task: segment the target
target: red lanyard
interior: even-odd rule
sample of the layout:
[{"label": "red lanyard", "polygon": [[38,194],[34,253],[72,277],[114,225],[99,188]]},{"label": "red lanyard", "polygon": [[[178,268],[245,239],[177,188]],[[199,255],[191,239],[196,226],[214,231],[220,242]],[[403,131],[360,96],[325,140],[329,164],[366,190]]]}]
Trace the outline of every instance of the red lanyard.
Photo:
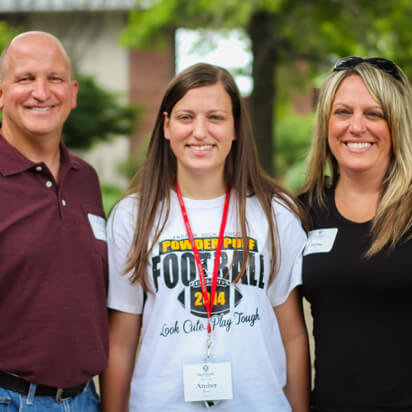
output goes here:
[{"label": "red lanyard", "polygon": [[224,206],[220,228],[217,247],[216,249],[214,263],[212,279],[210,299],[208,294],[204,272],[200,257],[199,252],[196,246],[192,231],[180,188],[176,181],[176,192],[179,202],[184,222],[194,255],[198,271],[204,303],[207,312],[208,320],[208,333],[210,336],[211,330],[211,325],[210,321],[212,313],[216,290],[220,258],[227,219],[230,197],[230,187],[227,188]]}]

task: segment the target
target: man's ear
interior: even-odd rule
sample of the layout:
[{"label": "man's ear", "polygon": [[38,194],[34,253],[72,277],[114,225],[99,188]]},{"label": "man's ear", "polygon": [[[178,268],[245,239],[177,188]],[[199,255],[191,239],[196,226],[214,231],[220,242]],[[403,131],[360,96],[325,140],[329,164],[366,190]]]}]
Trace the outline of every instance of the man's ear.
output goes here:
[{"label": "man's ear", "polygon": [[73,109],[77,107],[77,97],[79,84],[77,80],[76,80],[72,82],[72,106],[71,108]]},{"label": "man's ear", "polygon": [[3,95],[3,91],[1,87],[0,90],[0,109],[3,109],[4,105]]}]

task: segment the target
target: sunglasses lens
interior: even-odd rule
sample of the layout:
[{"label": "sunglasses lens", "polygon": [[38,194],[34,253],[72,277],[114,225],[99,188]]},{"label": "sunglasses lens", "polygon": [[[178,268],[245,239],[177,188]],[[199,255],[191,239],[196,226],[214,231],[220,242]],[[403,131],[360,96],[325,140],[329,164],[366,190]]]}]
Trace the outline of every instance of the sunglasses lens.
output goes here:
[{"label": "sunglasses lens", "polygon": [[334,67],[333,71],[340,71],[349,69],[354,67],[361,63],[364,59],[360,57],[356,56],[349,56],[338,60],[335,64]]},{"label": "sunglasses lens", "polygon": [[373,65],[383,71],[391,75],[397,79],[397,80],[401,80],[400,74],[398,69],[396,65],[391,61],[383,58],[375,57],[365,59],[361,57],[357,56],[349,56],[341,59],[336,62],[334,66],[333,71],[341,71],[353,68],[359,64],[363,62],[367,62]]},{"label": "sunglasses lens", "polygon": [[382,58],[381,58],[375,57],[377,58],[369,58],[364,60],[372,64],[391,75],[399,80],[400,80],[400,75],[398,70],[396,66],[392,61]]}]

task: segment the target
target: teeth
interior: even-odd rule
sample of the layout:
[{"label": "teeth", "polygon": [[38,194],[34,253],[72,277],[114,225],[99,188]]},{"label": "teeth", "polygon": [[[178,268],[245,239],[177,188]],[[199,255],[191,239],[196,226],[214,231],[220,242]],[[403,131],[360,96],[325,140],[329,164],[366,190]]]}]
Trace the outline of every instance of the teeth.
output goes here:
[{"label": "teeth", "polygon": [[363,143],[347,143],[347,146],[354,149],[358,149],[367,148],[371,146],[373,144],[365,142]]},{"label": "teeth", "polygon": [[46,107],[31,107],[31,110],[36,111],[46,111],[50,109],[52,107],[50,106]]},{"label": "teeth", "polygon": [[197,150],[207,150],[212,148],[212,145],[206,145],[198,146],[190,145],[191,148]]}]

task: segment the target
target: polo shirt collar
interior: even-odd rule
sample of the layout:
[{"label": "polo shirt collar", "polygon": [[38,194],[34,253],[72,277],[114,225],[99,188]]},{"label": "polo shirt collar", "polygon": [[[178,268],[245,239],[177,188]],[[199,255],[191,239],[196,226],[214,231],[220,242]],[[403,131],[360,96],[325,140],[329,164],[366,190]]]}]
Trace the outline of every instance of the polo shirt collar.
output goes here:
[{"label": "polo shirt collar", "polygon": [[[0,175],[7,176],[21,173],[27,170],[34,168],[39,165],[44,165],[43,161],[35,163],[28,159],[13,146],[0,134]],[[80,163],[67,149],[63,142],[60,142],[61,160],[60,166],[61,170],[74,169],[80,169]]]}]

